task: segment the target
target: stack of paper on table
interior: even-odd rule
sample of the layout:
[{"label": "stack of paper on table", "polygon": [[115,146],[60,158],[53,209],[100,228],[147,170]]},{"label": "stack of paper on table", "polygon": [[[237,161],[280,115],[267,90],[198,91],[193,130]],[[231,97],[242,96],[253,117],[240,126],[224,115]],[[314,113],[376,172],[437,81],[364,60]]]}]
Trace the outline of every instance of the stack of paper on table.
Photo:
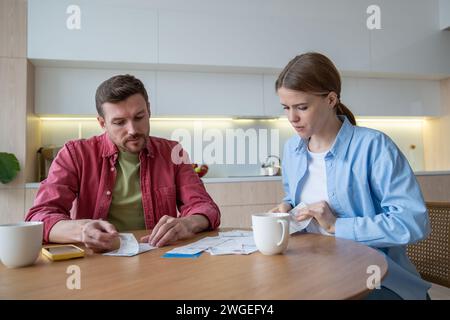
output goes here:
[{"label": "stack of paper on table", "polygon": [[165,256],[169,257],[172,255],[184,256],[195,255],[201,252],[205,251],[213,255],[238,254],[249,254],[257,251],[256,246],[253,239],[253,235],[251,231],[241,230],[235,230],[227,232],[220,232],[218,237],[207,237],[188,245],[176,248],[167,252]]},{"label": "stack of paper on table", "polygon": [[171,255],[184,255],[188,256],[191,255],[195,255],[206,250],[211,247],[216,246],[227,240],[218,237],[206,237],[202,239],[184,246],[178,247],[166,252],[165,256],[168,257]]}]

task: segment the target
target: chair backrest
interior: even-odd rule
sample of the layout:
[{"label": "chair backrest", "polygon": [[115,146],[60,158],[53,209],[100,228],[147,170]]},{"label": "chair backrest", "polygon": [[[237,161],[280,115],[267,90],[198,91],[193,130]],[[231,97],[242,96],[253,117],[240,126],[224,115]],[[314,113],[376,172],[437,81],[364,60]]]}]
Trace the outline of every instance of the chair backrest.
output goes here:
[{"label": "chair backrest", "polygon": [[413,263],[416,267],[418,271],[425,280],[445,286],[450,288],[450,275],[449,271],[450,257],[449,251],[450,245],[450,203],[444,202],[439,203],[433,202],[426,203],[428,210],[431,228],[431,233],[428,238],[417,243],[407,246],[407,253]]}]

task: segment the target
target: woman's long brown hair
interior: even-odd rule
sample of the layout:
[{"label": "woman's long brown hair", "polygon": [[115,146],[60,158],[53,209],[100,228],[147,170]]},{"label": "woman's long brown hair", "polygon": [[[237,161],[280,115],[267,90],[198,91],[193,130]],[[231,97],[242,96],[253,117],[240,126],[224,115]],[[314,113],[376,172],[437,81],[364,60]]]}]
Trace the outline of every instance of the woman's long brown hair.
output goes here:
[{"label": "woman's long brown hair", "polygon": [[339,101],[336,105],[336,114],[346,116],[349,121],[356,126],[356,121],[353,113],[340,101],[341,85],[341,79],[338,71],[332,61],[324,55],[316,52],[309,52],[297,56],[289,62],[280,74],[275,84],[276,91],[282,87],[292,90],[305,92],[317,95],[325,96],[332,92],[336,92]]}]

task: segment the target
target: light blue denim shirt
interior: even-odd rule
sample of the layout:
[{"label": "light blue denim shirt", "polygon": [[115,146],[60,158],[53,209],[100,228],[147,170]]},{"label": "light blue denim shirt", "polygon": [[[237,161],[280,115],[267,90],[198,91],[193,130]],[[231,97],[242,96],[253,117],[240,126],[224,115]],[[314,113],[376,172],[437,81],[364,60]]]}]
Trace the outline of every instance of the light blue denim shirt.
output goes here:
[{"label": "light blue denim shirt", "polygon": [[[421,191],[413,172],[404,156],[390,138],[381,132],[371,129],[352,125],[345,117],[339,116],[343,124],[331,148],[325,157],[329,204],[337,218],[335,226],[335,237],[352,240],[377,249],[385,254],[388,265],[388,273],[380,284],[390,289],[405,299],[425,299],[430,284],[421,279],[415,268],[406,256],[406,245],[424,239],[430,232],[428,215]],[[283,200],[294,207],[301,201],[300,196],[302,184],[307,170],[307,144],[296,134],[285,143],[282,166],[283,184],[286,196]]]}]

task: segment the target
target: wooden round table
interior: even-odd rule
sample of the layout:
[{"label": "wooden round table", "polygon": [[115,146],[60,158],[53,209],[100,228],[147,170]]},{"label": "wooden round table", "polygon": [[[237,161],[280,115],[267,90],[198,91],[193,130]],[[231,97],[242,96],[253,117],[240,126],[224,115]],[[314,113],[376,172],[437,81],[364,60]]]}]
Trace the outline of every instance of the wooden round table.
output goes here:
[{"label": "wooden round table", "polygon": [[[183,245],[206,236],[215,236],[217,232],[200,233],[192,240],[179,242],[175,245],[158,249],[132,257],[111,257],[94,254],[81,259],[52,262],[43,257],[39,258],[35,265],[25,268],[9,269],[0,264],[0,299],[220,299],[355,299],[363,297],[368,293],[367,280],[372,275],[368,271],[369,266],[379,266],[381,279],[386,275],[388,265],[383,255],[374,249],[351,241],[315,234],[297,234],[291,236],[288,248],[283,255],[265,256],[258,252],[248,255],[236,255],[214,256],[204,253],[197,259],[161,258],[163,254],[174,247]],[[81,290],[68,290],[65,284],[70,274],[66,273],[70,265],[79,266],[81,271]],[[146,233],[143,231],[134,233],[138,237]]]}]

